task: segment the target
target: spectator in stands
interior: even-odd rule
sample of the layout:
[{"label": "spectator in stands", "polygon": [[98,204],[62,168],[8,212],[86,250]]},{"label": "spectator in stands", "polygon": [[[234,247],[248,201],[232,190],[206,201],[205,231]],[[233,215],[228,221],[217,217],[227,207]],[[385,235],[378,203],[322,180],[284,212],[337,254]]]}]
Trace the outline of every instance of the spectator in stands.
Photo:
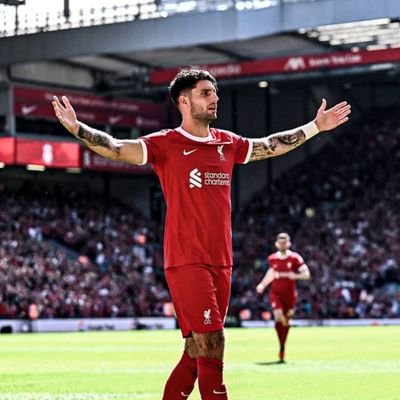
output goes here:
[{"label": "spectator in stands", "polygon": [[[351,129],[358,135],[347,134],[337,137],[324,150],[324,158],[317,157],[295,167],[302,174],[300,179],[290,171],[272,184],[272,190],[259,192],[235,219],[233,235],[235,266],[232,279],[231,315],[238,315],[243,308],[250,310],[251,318],[259,319],[265,309],[254,290],[254,284],[260,281],[266,269],[266,257],[271,251],[267,243],[273,243],[273,233],[282,230],[291,232],[297,249],[307,260],[313,279],[301,289],[297,314],[299,318],[400,318],[400,188],[400,117],[390,109],[385,111],[377,110]],[[31,298],[37,304],[41,318],[73,317],[163,315],[163,303],[170,300],[163,278],[160,227],[154,222],[146,219],[135,210],[129,211],[117,204],[100,204],[85,194],[83,202],[75,193],[70,193],[68,202],[60,201],[60,194],[39,195],[47,191],[39,189],[38,193],[26,187],[19,193],[8,191],[2,184],[0,190],[0,318],[26,318]],[[319,167],[309,169],[309,162]],[[53,241],[66,247],[61,249]]]}]

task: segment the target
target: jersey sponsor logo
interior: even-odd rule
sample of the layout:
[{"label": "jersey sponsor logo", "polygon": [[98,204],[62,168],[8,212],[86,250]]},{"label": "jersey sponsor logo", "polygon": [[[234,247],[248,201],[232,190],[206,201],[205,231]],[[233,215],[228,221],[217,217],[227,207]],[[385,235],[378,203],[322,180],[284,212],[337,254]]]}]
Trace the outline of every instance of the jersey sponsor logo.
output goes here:
[{"label": "jersey sponsor logo", "polygon": [[189,155],[198,150],[199,149],[195,149],[190,151],[185,150],[183,151],[183,155],[185,156]]},{"label": "jersey sponsor logo", "polygon": [[230,174],[222,172],[205,172],[204,174],[197,168],[194,169],[189,172],[189,186],[192,190],[192,188],[202,188],[203,184],[207,186],[230,186]]},{"label": "jersey sponsor logo", "polygon": [[189,172],[189,187],[191,188],[198,187],[196,188],[200,188],[202,187],[202,183],[201,172],[196,168]]},{"label": "jersey sponsor logo", "polygon": [[220,160],[222,161],[226,161],[225,156],[223,153],[223,149],[224,145],[219,145],[221,146],[217,146],[217,151],[220,156]]},{"label": "jersey sponsor logo", "polygon": [[204,175],[204,181],[205,185],[216,186],[229,186],[230,184],[230,177],[229,173],[217,172],[205,172]]},{"label": "jersey sponsor logo", "polygon": [[209,310],[205,310],[203,314],[204,318],[204,325],[211,325],[211,309],[207,309]]}]

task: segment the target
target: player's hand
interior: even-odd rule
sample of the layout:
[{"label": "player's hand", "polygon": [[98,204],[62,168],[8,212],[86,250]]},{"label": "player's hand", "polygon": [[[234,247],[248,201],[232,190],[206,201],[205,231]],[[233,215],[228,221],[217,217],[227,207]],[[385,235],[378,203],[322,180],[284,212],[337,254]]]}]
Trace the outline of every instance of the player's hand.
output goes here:
[{"label": "player's hand", "polygon": [[54,110],[55,114],[59,120],[62,125],[72,134],[77,135],[79,130],[79,126],[76,114],[67,97],[62,95],[62,104],[56,95],[55,97],[54,95],[52,103]]},{"label": "player's hand", "polygon": [[296,273],[292,272],[288,272],[286,276],[287,276],[287,278],[291,280],[295,280],[296,278]]},{"label": "player's hand", "polygon": [[273,278],[276,279],[283,278],[285,274],[284,272],[274,271],[274,273]]},{"label": "player's hand", "polygon": [[258,294],[262,294],[264,292],[265,288],[265,286],[261,283],[257,285],[256,290]]},{"label": "player's hand", "polygon": [[328,131],[333,129],[349,120],[349,116],[351,113],[351,107],[346,101],[342,102],[327,110],[326,108],[327,104],[326,100],[322,98],[322,102],[320,107],[318,110],[316,117],[314,121],[318,127],[319,131]]}]

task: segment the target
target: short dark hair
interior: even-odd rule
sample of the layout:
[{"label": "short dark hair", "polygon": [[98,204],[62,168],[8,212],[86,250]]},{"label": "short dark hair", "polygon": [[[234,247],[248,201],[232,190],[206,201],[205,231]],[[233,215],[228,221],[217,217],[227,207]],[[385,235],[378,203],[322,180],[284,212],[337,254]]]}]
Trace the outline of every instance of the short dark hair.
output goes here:
[{"label": "short dark hair", "polygon": [[291,239],[288,233],[284,232],[279,233],[276,237],[276,240],[283,239],[289,240],[290,241]]},{"label": "short dark hair", "polygon": [[186,68],[179,71],[179,72],[171,82],[169,88],[169,92],[172,100],[175,105],[178,106],[178,99],[181,94],[181,92],[187,89],[193,89],[199,81],[203,80],[207,80],[211,82],[216,90],[218,89],[217,82],[213,75],[209,72],[205,70],[201,70],[192,68]]}]

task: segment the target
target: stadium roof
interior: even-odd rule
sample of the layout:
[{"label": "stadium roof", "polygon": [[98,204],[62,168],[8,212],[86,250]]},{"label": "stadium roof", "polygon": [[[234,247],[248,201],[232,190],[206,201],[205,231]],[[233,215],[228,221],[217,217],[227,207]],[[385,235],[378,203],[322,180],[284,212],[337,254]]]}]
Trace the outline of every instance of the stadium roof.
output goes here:
[{"label": "stadium roof", "polygon": [[[387,48],[400,46],[400,22],[393,17],[398,15],[395,0],[382,0],[369,15],[367,8],[362,14],[365,18],[359,22],[349,10],[334,10],[335,18],[328,14],[334,0],[231,1],[217,0],[206,2],[164,0],[157,2],[171,10],[172,4],[181,6],[181,14],[176,7],[172,17],[149,21],[140,20],[132,24],[132,13],[121,14],[120,7],[104,8],[103,13],[114,11],[116,15],[92,15],[92,27],[85,27],[86,23],[81,21],[82,28],[64,30],[67,26],[59,25],[59,32],[46,32],[45,26],[39,34],[18,36],[1,39],[6,45],[0,48],[0,65],[17,64],[21,62],[56,61],[102,75],[109,83],[106,87],[130,85],[134,80],[144,80],[150,70],[182,66],[204,64],[215,64],[301,55],[328,53],[336,50],[372,48]],[[102,20],[119,22],[101,26],[97,22]],[[206,5],[215,7],[211,11],[195,9]],[[183,3],[194,8],[185,13],[182,7]],[[356,7],[361,0],[349,2],[348,7]],[[368,15],[386,16],[378,19],[367,19]],[[142,0],[143,4],[157,3],[152,0]],[[333,20],[341,22],[337,24],[326,24]],[[141,40],[134,40],[137,36],[145,37]],[[201,28],[203,35],[197,35]],[[172,32],[167,37],[164,32]],[[197,10],[196,19],[192,16]],[[73,28],[71,20],[69,28]],[[222,7],[229,3],[229,7]],[[256,9],[255,4],[261,7]]]},{"label": "stadium roof", "polygon": [[326,51],[325,46],[297,33],[277,35],[239,41],[231,41],[218,44],[203,44],[185,47],[173,47],[165,49],[149,50],[112,54],[108,54],[78,57],[72,57],[67,60],[78,64],[83,67],[104,69],[106,71],[120,72],[142,67],[151,68],[166,68],[178,66],[205,64],[217,64],[235,61],[252,60],[308,53],[320,53]]}]

